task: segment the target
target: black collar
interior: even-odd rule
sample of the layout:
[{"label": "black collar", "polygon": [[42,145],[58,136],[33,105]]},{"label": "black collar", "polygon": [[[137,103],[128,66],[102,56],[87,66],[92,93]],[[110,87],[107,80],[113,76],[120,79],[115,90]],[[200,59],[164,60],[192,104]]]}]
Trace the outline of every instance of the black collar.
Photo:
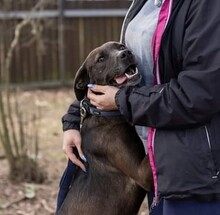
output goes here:
[{"label": "black collar", "polygon": [[85,118],[88,114],[96,116],[112,117],[115,116],[121,116],[121,114],[119,110],[106,111],[100,110],[96,108],[92,105],[90,103],[87,99],[83,99],[81,102],[80,109],[81,117]]}]

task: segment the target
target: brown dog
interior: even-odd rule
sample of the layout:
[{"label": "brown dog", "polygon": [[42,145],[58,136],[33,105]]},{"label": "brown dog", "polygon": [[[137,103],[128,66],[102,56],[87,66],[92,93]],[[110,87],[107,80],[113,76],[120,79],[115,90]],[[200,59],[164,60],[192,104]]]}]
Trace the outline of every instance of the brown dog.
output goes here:
[{"label": "brown dog", "polygon": [[[152,183],[151,171],[147,157],[142,143],[135,131],[134,127],[127,123],[123,117],[116,111],[111,112],[101,111],[91,106],[87,100],[84,100],[82,104],[83,116],[83,122],[81,130],[82,138],[82,149],[88,161],[86,173],[81,170],[78,171],[73,181],[69,192],[58,214],[63,215],[132,215],[137,213],[147,192],[151,189]],[[84,99],[87,92],[87,85],[90,83],[105,85],[112,85],[120,87],[127,85],[132,85],[137,84],[140,80],[140,76],[136,69],[136,63],[134,55],[122,44],[115,42],[108,42],[92,51],[88,56],[76,75],[74,86],[76,96],[78,100]]]}]

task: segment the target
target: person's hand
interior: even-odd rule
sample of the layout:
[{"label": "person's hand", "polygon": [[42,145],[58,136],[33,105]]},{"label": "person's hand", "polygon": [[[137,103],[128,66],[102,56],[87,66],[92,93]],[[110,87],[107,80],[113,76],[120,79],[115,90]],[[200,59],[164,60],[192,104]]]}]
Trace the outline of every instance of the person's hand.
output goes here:
[{"label": "person's hand", "polygon": [[74,129],[69,129],[71,130],[64,131],[63,136],[63,150],[71,161],[78,166],[79,166],[85,173],[86,169],[84,165],[76,156],[73,152],[72,149],[74,147],[76,147],[80,157],[82,160],[86,161],[86,159],[81,149],[81,135],[79,131]]},{"label": "person's hand", "polygon": [[91,84],[87,86],[89,87],[89,88],[87,96],[89,99],[91,104],[95,106],[97,109],[109,111],[110,110],[114,110],[118,109],[118,108],[115,102],[115,96],[119,89],[115,87],[111,86],[92,85]]}]

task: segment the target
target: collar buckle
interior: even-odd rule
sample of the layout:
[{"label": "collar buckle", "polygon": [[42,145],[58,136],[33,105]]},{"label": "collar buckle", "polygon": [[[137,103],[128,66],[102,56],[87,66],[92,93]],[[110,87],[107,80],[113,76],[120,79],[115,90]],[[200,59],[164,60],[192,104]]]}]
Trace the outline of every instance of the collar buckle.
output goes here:
[{"label": "collar buckle", "polygon": [[82,106],[81,105],[80,112],[80,116],[84,119],[86,117],[87,113],[86,108]]}]

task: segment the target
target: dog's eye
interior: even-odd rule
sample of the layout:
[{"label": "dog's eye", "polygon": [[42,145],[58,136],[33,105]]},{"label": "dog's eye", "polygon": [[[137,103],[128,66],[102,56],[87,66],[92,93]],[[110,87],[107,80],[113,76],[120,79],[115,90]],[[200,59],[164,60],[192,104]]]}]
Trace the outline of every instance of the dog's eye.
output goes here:
[{"label": "dog's eye", "polygon": [[126,47],[122,45],[121,47],[120,45],[120,50],[124,50],[125,48]]},{"label": "dog's eye", "polygon": [[97,62],[98,62],[100,63],[104,61],[104,56],[103,58],[102,56],[98,58]]}]

